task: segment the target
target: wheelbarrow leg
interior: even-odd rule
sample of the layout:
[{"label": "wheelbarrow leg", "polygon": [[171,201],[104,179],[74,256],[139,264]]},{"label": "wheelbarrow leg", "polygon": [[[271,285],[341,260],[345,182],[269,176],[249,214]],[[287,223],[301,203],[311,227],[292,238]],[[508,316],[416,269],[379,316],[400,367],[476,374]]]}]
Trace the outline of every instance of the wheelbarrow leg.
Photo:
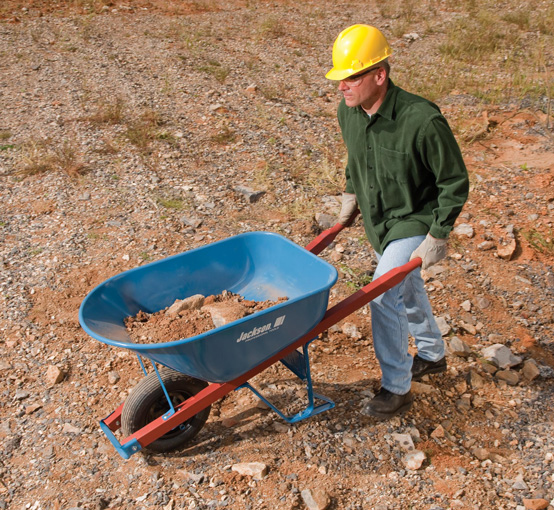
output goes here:
[{"label": "wheelbarrow leg", "polygon": [[[306,387],[308,400],[308,404],[305,409],[293,415],[287,416],[266,398],[255,388],[247,382],[240,386],[240,388],[247,388],[265,403],[283,419],[289,423],[293,424],[335,407],[335,403],[330,399],[313,391],[313,385],[311,376],[309,355],[308,351],[309,345],[314,339],[313,339],[302,346],[302,353],[297,350],[293,351],[280,360],[282,364],[286,367],[300,379],[306,383]],[[325,403],[316,405],[316,399]]]}]

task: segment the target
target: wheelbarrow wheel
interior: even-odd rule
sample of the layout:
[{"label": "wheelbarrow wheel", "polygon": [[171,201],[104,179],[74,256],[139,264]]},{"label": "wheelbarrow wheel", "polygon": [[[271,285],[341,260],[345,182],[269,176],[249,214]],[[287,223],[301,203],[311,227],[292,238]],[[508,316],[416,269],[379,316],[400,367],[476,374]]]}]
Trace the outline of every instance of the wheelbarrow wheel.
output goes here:
[{"label": "wheelbarrow wheel", "polygon": [[[168,402],[156,373],[152,372],[139,382],[131,391],[123,407],[121,417],[121,428],[124,435],[129,436],[164,414],[169,410]],[[211,406],[209,406],[148,445],[146,449],[156,452],[165,452],[177,449],[192,439],[203,427],[209,415]],[[208,383],[164,367],[158,371],[174,407],[180,404],[206,387]]]}]

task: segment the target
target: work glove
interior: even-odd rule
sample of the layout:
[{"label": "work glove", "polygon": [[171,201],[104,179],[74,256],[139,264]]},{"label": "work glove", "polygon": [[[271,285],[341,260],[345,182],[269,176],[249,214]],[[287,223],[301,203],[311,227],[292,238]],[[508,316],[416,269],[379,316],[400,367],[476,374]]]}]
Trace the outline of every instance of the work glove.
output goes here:
[{"label": "work glove", "polygon": [[427,269],[441,260],[446,256],[447,239],[440,239],[434,238],[431,234],[427,234],[426,238],[410,256],[410,260],[419,257],[422,259],[422,269]]},{"label": "work glove", "polygon": [[339,212],[338,222],[343,225],[346,225],[354,212],[356,211],[357,207],[357,200],[355,194],[347,193],[343,193],[342,198],[342,204],[340,214]]}]

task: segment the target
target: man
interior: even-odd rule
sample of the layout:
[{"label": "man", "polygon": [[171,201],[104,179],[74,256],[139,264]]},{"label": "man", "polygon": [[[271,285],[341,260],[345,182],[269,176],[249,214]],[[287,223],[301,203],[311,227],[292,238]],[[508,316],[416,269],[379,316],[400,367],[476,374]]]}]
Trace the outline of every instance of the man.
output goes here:
[{"label": "man", "polygon": [[[383,34],[376,28],[366,25],[353,25],[339,34],[333,46],[333,68],[325,75],[329,79],[338,81],[343,98],[338,108],[338,120],[348,152],[345,192],[343,196],[339,222],[346,225],[358,207],[361,211],[367,236],[377,255],[378,263],[374,279],[416,257],[421,257],[423,270],[445,257],[447,238],[467,198],[469,185],[467,171],[459,148],[445,119],[436,105],[395,85],[389,78],[390,68],[387,58],[393,53]],[[446,370],[444,343],[434,318],[419,269],[411,273],[403,282],[371,302],[372,330],[375,351],[382,371],[381,389],[361,412],[382,419],[387,419],[407,411],[412,406],[411,380]],[[418,353],[413,359],[408,351],[408,333],[414,337]]]}]

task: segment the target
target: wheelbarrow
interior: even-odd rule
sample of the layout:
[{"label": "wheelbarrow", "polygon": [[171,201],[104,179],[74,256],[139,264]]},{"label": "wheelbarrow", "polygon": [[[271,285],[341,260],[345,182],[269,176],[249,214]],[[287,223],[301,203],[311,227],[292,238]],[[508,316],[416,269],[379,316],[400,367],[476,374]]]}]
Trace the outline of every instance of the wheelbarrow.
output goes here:
[{"label": "wheelbarrow", "polygon": [[[295,423],[335,407],[332,400],[313,391],[308,346],[323,332],[403,280],[406,275],[422,263],[419,258],[389,272],[328,309],[329,292],[337,279],[337,269],[317,256],[345,226],[338,224],[322,233],[305,248],[275,233],[255,232],[241,234],[126,271],[107,280],[92,290],[82,302],[79,312],[80,325],[92,337],[111,346],[128,349],[136,353],[145,376],[131,391],[125,402],[100,422],[100,427],[120,455],[126,459],[143,448],[159,453],[181,448],[201,430],[208,418],[212,404],[234,390],[245,388],[250,390],[287,422]],[[124,319],[141,311],[153,313],[172,305],[175,300],[198,294],[216,295],[225,290],[239,294],[250,300],[264,301],[286,296],[287,300],[264,310],[196,336],[166,343],[138,344],[132,341],[124,323]],[[286,415],[249,383],[250,379],[277,362],[281,363],[306,385],[307,407],[292,415]],[[150,360],[154,369],[148,374],[142,358]],[[121,442],[114,434],[120,432]]]}]

